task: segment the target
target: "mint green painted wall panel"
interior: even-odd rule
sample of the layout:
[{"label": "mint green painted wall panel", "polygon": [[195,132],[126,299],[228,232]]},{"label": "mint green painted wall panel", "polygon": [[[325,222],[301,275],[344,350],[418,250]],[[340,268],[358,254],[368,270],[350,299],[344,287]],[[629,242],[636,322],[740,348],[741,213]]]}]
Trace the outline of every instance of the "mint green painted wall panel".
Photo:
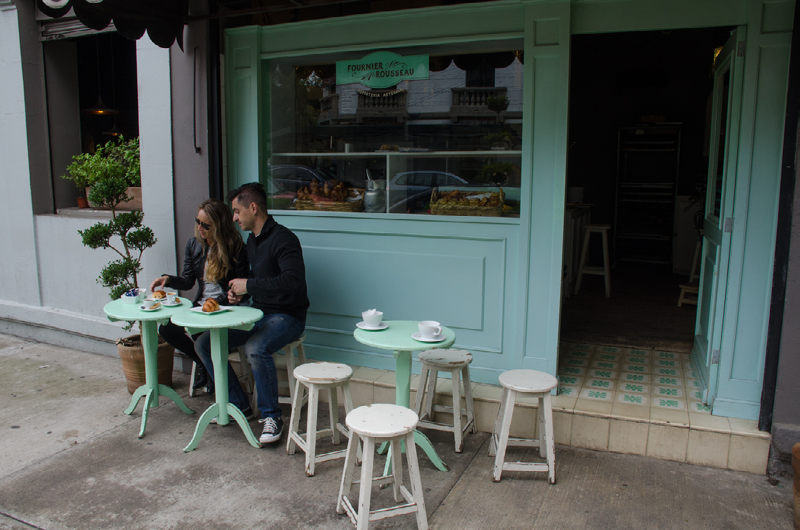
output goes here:
[{"label": "mint green painted wall panel", "polygon": [[325,51],[335,47],[362,48],[371,46],[376,43],[385,45],[389,43],[452,42],[459,40],[474,40],[476,35],[497,35],[523,31],[523,8],[518,1],[499,1],[484,5],[440,7],[397,11],[297,23],[273,27],[261,34],[261,50],[271,56],[300,54],[315,50]]},{"label": "mint green painted wall panel", "polygon": [[681,28],[690,28],[746,25],[748,21],[750,2],[746,0],[654,0],[634,1],[628,0],[599,2],[595,0],[574,0],[572,12],[572,34],[634,31],[665,30]]},{"label": "mint green painted wall panel", "polygon": [[226,78],[226,86],[227,182],[229,190],[257,179],[260,164],[259,151],[260,147],[259,136],[258,66],[259,60],[257,33],[256,28],[247,28],[232,35],[226,32],[226,60],[225,64]]},{"label": "mint green painted wall panel", "polygon": [[517,276],[518,253],[515,248],[518,225],[499,222],[494,224],[408,220],[398,216],[391,220],[376,216],[368,222],[363,216],[335,216],[279,215],[275,218],[297,234],[303,246],[311,304],[307,326],[307,341],[310,354],[315,357],[391,369],[395,360],[356,342],[351,336],[362,310],[375,307],[384,311],[386,319],[422,320],[435,319],[454,329],[457,335],[456,346],[467,349],[475,355],[471,370],[476,381],[496,383],[498,374],[513,367],[512,356],[505,353],[515,351],[515,330],[519,329],[514,297],[507,295],[515,292],[515,283],[508,280]]}]

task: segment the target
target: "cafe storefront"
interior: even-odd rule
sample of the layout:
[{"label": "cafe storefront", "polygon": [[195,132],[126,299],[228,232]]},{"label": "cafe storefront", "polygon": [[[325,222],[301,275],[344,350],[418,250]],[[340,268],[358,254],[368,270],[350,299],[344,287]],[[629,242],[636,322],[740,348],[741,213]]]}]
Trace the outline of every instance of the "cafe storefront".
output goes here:
[{"label": "cafe storefront", "polygon": [[730,151],[730,183],[725,186],[741,230],[726,241],[728,275],[717,299],[701,318],[716,322],[716,333],[698,322],[707,343],[721,344],[722,359],[693,350],[691,365],[704,375],[709,405],[716,399],[715,414],[752,419],[758,418],[769,300],[773,249],[789,44],[793,2],[530,2],[514,0],[379,13],[271,26],[243,27],[225,30],[224,61],[226,190],[257,179],[269,189],[271,214],[297,234],[303,244],[311,304],[306,334],[311,357],[392,370],[392,354],[370,350],[353,341],[352,329],[362,310],[378,307],[388,320],[438,320],[457,332],[457,346],[473,352],[472,377],[477,382],[496,384],[498,375],[508,369],[527,368],[555,374],[558,367],[570,85],[570,39],[575,34],[716,27],[738,28],[740,73],[734,99],[741,124],[732,133],[739,152]]}]

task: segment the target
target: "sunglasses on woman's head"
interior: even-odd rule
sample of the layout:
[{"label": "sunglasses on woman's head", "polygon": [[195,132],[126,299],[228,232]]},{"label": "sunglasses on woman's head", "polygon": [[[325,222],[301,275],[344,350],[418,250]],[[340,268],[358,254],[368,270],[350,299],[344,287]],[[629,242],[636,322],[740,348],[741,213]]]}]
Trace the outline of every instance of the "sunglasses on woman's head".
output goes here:
[{"label": "sunglasses on woman's head", "polygon": [[211,226],[211,225],[208,224],[201,221],[197,218],[195,218],[196,225],[197,225],[201,227],[206,230],[210,230]]}]

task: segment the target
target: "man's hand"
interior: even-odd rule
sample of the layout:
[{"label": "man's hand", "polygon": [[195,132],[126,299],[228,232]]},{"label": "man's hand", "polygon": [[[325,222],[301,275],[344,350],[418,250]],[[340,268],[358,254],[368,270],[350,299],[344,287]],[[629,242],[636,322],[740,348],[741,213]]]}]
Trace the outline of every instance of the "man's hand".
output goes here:
[{"label": "man's hand", "polygon": [[151,284],[150,287],[150,291],[153,292],[164,287],[166,282],[168,278],[167,276],[159,276],[161,277],[155,279]]},{"label": "man's hand", "polygon": [[247,278],[237,278],[229,281],[229,293],[232,292],[236,295],[240,296],[247,293]]},{"label": "man's hand", "polygon": [[230,305],[237,305],[240,303],[243,298],[243,296],[239,295],[235,295],[232,290],[228,290],[228,301]]}]

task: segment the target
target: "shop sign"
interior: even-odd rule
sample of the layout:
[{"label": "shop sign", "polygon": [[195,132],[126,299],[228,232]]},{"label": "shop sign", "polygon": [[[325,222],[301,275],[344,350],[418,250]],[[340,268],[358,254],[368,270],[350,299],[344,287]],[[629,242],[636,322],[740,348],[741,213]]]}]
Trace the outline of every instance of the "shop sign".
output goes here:
[{"label": "shop sign", "polygon": [[336,61],[336,85],[359,83],[370,88],[378,89],[392,87],[401,81],[423,79],[429,79],[429,55],[402,56],[389,51],[379,51],[367,55],[358,60]]}]

